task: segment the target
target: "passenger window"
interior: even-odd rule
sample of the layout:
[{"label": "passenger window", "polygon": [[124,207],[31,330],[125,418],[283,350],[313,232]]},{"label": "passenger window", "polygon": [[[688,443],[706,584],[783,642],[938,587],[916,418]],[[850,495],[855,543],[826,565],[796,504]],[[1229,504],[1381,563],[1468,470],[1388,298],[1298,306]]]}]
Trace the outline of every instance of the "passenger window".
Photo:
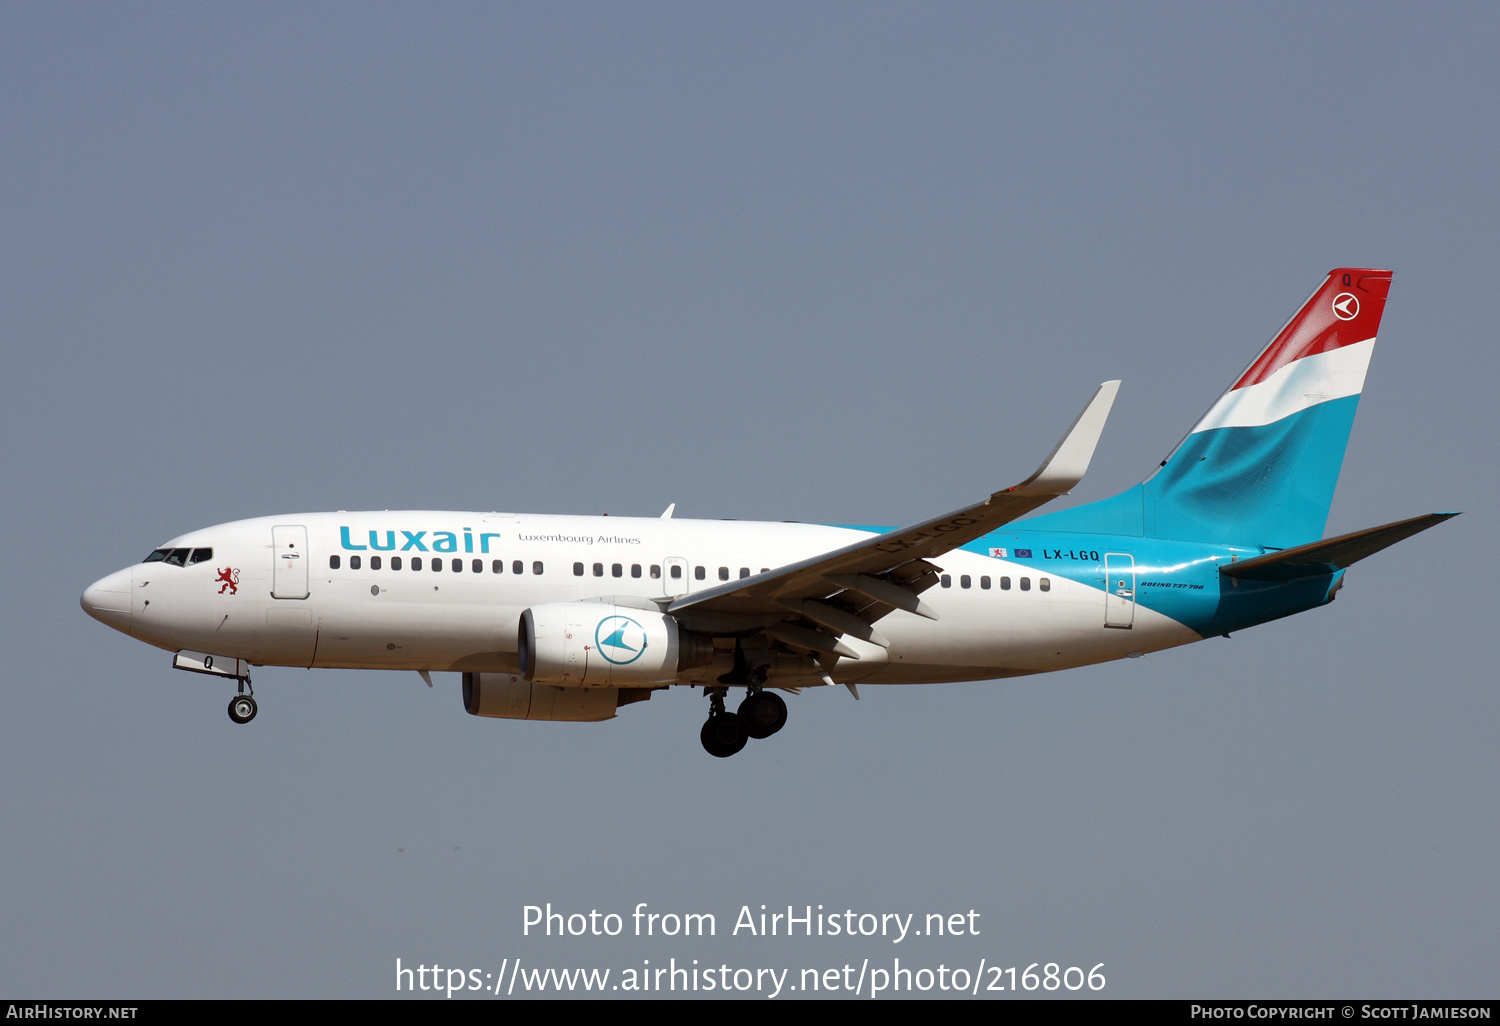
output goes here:
[{"label": "passenger window", "polygon": [[1031,587],[1031,583],[1029,577],[1022,577],[1020,580],[1020,591],[1029,591]]},{"label": "passenger window", "polygon": [[602,563],[594,563],[592,569],[593,576],[598,577],[602,577],[604,572]]},{"label": "passenger window", "polygon": [[474,559],[471,563],[471,572],[478,574],[483,573],[483,561],[479,559]]},{"label": "passenger window", "polygon": [[972,582],[970,575],[962,575],[960,578],[960,586],[964,589],[970,589]]},{"label": "passenger window", "polygon": [[637,579],[642,576],[642,568],[640,564],[632,564],[631,571],[631,577]]},{"label": "passenger window", "polygon": [[522,560],[514,560],[512,563],[512,573],[518,575],[523,574],[524,570],[524,566]]},{"label": "passenger window", "polygon": [[650,566],[650,575],[651,579],[661,579],[661,570],[660,565],[654,564]]},{"label": "passenger window", "polygon": [[148,563],[156,562],[165,560],[172,550],[168,549],[158,549],[151,552],[143,562]]},{"label": "passenger window", "polygon": [[341,557],[336,554],[330,556],[329,564],[331,569],[340,569],[341,565]]},{"label": "passenger window", "polygon": [[[504,561],[497,559],[492,561],[491,568],[493,574],[502,574],[504,567]],[[582,564],[574,564],[577,568],[575,572],[579,575],[583,574]]]},{"label": "passenger window", "polygon": [[393,556],[391,559],[391,569],[398,571],[402,569],[403,565],[402,557],[398,556]]},{"label": "passenger window", "polygon": [[411,569],[415,571],[419,571],[423,569],[423,562],[422,558],[418,556],[411,557]]},{"label": "passenger window", "polygon": [[678,565],[672,565],[670,568],[670,576],[674,579],[680,579],[682,575],[682,567]]},{"label": "passenger window", "polygon": [[741,567],[739,571],[739,578],[742,579],[747,578],[751,575],[749,567]]},{"label": "passenger window", "polygon": [[377,555],[372,555],[370,558],[370,568],[373,570],[380,570],[382,567],[382,557]]},{"label": "passenger window", "polygon": [[952,583],[951,576],[945,574],[940,577],[941,588],[950,588]]},{"label": "passenger window", "polygon": [[349,563],[351,569],[356,570],[361,569],[361,557],[358,555],[354,555],[350,557]]},{"label": "passenger window", "polygon": [[443,562],[441,557],[434,557],[430,560],[432,572],[441,572],[443,568]]},{"label": "passenger window", "polygon": [[532,571],[534,575],[543,575],[543,562],[539,561],[534,561],[532,565]]},{"label": "passenger window", "polygon": [[762,573],[767,573],[769,572],[769,568],[765,567],[764,567],[759,571]]},{"label": "passenger window", "polygon": [[694,572],[694,577],[698,580],[705,580],[706,576],[706,569],[702,566],[696,566]]},{"label": "passenger window", "polygon": [[612,564],[611,571],[612,577],[619,578],[623,576],[623,568],[621,564]]},{"label": "passenger window", "polygon": [[1039,578],[1039,589],[1044,592],[1050,591],[1051,585],[1050,578],[1044,577]]},{"label": "passenger window", "polygon": [[1012,585],[1011,579],[1007,576],[1002,576],[1000,579],[1000,586],[1001,590],[1010,590]]},{"label": "passenger window", "polygon": [[991,590],[991,578],[988,576],[980,576],[980,586],[981,590]]},{"label": "passenger window", "polygon": [[213,556],[213,550],[210,548],[197,548],[193,550],[188,565],[193,565],[204,561],[211,560]]},{"label": "passenger window", "polygon": [[727,581],[729,578],[729,567],[721,566],[718,570],[718,578],[722,581]]},{"label": "passenger window", "polygon": [[463,566],[463,562],[461,558],[453,558],[451,561],[451,571],[457,573],[462,572]]},{"label": "passenger window", "polygon": [[164,561],[170,565],[184,566],[190,550],[186,548],[172,549]]},{"label": "passenger window", "polygon": [[585,565],[581,562],[575,562],[573,565],[573,572],[575,576],[584,576],[585,570]]}]

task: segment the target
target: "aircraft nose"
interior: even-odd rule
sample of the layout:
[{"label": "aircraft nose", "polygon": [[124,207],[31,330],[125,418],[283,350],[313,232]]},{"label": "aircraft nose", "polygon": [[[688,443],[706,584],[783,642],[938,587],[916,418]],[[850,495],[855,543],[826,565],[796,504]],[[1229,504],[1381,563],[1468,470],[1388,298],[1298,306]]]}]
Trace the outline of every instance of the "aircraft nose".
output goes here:
[{"label": "aircraft nose", "polygon": [[131,619],[132,568],[127,568],[100,579],[86,589],[80,600],[81,608],[91,616],[110,627],[128,633]]}]

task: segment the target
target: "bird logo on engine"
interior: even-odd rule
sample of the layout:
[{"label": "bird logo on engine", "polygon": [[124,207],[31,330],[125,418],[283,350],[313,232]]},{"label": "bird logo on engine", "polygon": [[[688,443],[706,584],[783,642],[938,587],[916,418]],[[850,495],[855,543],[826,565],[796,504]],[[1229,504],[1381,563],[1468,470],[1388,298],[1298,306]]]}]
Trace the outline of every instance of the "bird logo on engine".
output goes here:
[{"label": "bird logo on engine", "polygon": [[647,647],[646,631],[636,620],[623,616],[615,615],[604,618],[596,627],[595,638],[598,652],[608,662],[615,665],[627,665],[639,659]]}]

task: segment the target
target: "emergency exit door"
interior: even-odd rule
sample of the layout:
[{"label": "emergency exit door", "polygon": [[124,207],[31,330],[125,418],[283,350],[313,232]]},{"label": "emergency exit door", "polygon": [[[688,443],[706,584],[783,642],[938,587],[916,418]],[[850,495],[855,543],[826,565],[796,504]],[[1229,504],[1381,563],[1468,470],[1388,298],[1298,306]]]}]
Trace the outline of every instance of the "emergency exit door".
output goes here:
[{"label": "emergency exit door", "polygon": [[667,596],[676,596],[684,594],[689,590],[689,563],[686,558],[678,557],[669,557],[663,560],[663,594]]},{"label": "emergency exit door", "polygon": [[1130,629],[1133,625],[1133,620],[1136,604],[1136,575],[1132,554],[1106,553],[1105,558],[1106,588],[1105,627],[1110,628]]}]

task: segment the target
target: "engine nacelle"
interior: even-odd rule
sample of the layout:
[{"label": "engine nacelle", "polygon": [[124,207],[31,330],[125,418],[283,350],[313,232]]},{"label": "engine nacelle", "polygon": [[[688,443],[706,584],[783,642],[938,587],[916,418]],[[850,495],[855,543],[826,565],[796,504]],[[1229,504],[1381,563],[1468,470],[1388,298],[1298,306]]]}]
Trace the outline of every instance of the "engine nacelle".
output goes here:
[{"label": "engine nacelle", "polygon": [[466,712],[476,716],[533,720],[595,722],[614,718],[618,706],[649,699],[652,690],[648,688],[593,688],[561,687],[525,681],[512,674],[465,672],[463,676],[463,699]]},{"label": "engine nacelle", "polygon": [[611,688],[674,684],[680,669],[709,663],[713,658],[712,641],[706,637],[682,631],[674,617],[661,613],[603,603],[576,602],[547,604],[526,609],[520,619],[518,641],[522,677],[530,682],[573,687]]}]

